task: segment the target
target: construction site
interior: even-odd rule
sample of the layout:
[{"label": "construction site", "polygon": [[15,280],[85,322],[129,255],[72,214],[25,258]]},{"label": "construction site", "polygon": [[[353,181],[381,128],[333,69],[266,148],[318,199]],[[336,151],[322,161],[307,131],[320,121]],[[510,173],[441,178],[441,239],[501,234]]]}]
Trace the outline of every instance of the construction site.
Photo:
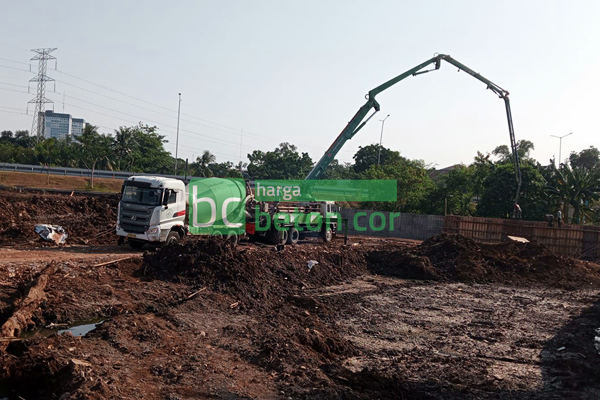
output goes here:
[{"label": "construction site", "polygon": [[[422,241],[361,236],[339,237],[328,243],[307,239],[278,251],[268,244],[243,242],[233,248],[227,239],[189,237],[179,243],[143,251],[116,246],[114,225],[118,195],[55,194],[4,190],[0,194],[0,308],[1,344],[0,395],[9,399],[137,399],[142,398],[317,399],[595,399],[600,395],[600,371],[598,364],[600,345],[600,265],[558,254],[535,242],[480,243],[459,235],[443,233]],[[44,242],[32,229],[38,220],[63,226],[69,235],[67,245]]]},{"label": "construction site", "polygon": [[600,3],[590,0],[576,2],[376,2],[217,2],[182,0],[178,2],[61,2],[51,5],[36,0],[3,4],[6,17],[0,25],[0,200],[0,400],[255,400],[600,400],[600,143],[596,132],[599,56],[589,49],[600,47]]}]

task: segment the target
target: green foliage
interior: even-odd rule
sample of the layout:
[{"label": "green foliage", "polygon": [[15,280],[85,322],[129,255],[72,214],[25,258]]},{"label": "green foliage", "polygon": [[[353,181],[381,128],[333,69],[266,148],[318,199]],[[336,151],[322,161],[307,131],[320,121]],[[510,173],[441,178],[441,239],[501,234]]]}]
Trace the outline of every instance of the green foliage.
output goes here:
[{"label": "green foliage", "polygon": [[[517,143],[517,153],[521,164],[526,163],[533,163],[536,161],[532,159],[531,160],[530,155],[531,151],[534,150],[534,145],[531,141],[527,140],[518,140]],[[507,145],[500,145],[495,148],[492,152],[492,154],[499,157],[499,163],[509,163],[513,162],[513,157],[512,152]]]},{"label": "green foliage", "polygon": [[[379,150],[380,146],[373,144],[363,147],[359,145],[359,149],[353,158],[355,160],[354,171],[359,174],[378,164]],[[380,164],[381,165],[395,164],[401,161],[400,153],[381,146]]]},{"label": "green foliage", "polygon": [[279,145],[274,151],[264,152],[256,150],[247,156],[250,161],[248,168],[248,173],[252,179],[304,179],[312,168],[313,162],[307,153],[298,154],[297,147],[286,142]]},{"label": "green foliage", "polygon": [[[514,165],[510,164],[498,164],[491,172],[484,181],[484,190],[477,208],[477,215],[482,217],[503,218],[510,218],[512,214],[515,195],[516,195],[516,186],[514,170]],[[522,182],[519,204],[521,206],[523,219],[530,220],[542,220],[545,213],[544,196],[544,187],[545,183],[544,179],[536,167],[532,165],[526,164],[521,166]]]},{"label": "green foliage", "polygon": [[570,154],[569,161],[573,168],[584,168],[588,170],[593,170],[600,169],[600,150],[599,150],[593,146],[589,147],[591,148],[585,149],[578,153],[573,152]]},{"label": "green foliage", "polygon": [[439,179],[435,188],[429,192],[422,206],[423,211],[430,214],[472,215],[475,211],[474,194],[475,179],[474,178],[475,168],[460,165]]},{"label": "green foliage", "polygon": [[421,212],[421,204],[429,192],[434,189],[434,184],[429,175],[423,162],[418,160],[409,160],[399,156],[398,160],[385,165],[373,165],[368,169],[359,175],[360,179],[384,180],[391,179],[397,181],[397,200],[394,202],[364,202],[362,207],[383,211]]},{"label": "green foliage", "polygon": [[[556,208],[561,207],[562,209],[566,205],[573,207],[573,223],[584,223],[586,217],[595,219],[595,211],[593,208],[594,203],[600,198],[600,169],[589,169],[581,164],[574,167],[567,164],[561,164],[559,168],[553,168],[551,176],[545,188],[547,193],[552,199]],[[563,215],[567,216],[569,214],[563,211]]]},{"label": "green foliage", "polygon": [[339,164],[338,160],[333,160],[330,164],[326,170],[324,171],[322,179],[327,180],[349,180],[358,179],[359,175],[355,172],[353,164],[349,163]]}]

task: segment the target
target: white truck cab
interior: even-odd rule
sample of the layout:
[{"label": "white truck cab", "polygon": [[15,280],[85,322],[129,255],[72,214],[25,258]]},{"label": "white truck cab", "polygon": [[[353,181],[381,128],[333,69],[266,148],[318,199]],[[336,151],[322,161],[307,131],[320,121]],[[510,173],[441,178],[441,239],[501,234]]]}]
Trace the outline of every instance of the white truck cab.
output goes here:
[{"label": "white truck cab", "polygon": [[117,235],[128,238],[128,242],[131,247],[140,248],[146,243],[158,244],[174,242],[184,237],[186,233],[186,209],[187,199],[186,186],[183,181],[171,178],[148,176],[134,176],[126,180],[123,185],[118,210],[118,221],[116,231]]}]

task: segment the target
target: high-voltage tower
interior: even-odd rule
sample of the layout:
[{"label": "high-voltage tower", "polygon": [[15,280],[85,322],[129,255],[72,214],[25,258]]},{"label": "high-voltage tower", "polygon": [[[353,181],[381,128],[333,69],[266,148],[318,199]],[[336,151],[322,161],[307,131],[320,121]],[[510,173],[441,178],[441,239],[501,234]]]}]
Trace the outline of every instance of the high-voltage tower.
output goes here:
[{"label": "high-voltage tower", "polygon": [[53,102],[45,97],[46,82],[56,82],[53,78],[47,76],[47,62],[50,60],[55,60],[55,70],[56,68],[56,57],[49,54],[56,50],[56,48],[31,49],[36,55],[30,59],[32,61],[38,61],[38,74],[28,82],[37,82],[37,93],[36,97],[28,102],[28,104],[35,103],[35,111],[33,117],[31,132],[31,137],[40,137],[44,131],[43,127],[44,121],[45,104]]}]

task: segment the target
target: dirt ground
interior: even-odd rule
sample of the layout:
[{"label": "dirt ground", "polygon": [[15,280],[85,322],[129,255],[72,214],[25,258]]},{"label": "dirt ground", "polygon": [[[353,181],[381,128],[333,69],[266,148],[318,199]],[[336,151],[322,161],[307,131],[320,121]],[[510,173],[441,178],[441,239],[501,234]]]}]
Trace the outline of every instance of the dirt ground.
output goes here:
[{"label": "dirt ground", "polygon": [[[340,239],[330,244],[310,242],[276,251],[273,247],[244,243],[234,249],[219,241],[190,239],[186,243],[143,253],[115,246],[20,247],[0,250],[0,326],[27,304],[29,286],[53,265],[44,290],[45,296],[28,320],[27,337],[2,340],[8,347],[0,353],[0,398],[19,399],[300,399],[600,399],[600,356],[593,342],[600,323],[600,265],[557,256],[537,244],[480,245],[462,237],[442,235],[421,243],[353,238],[346,247]],[[104,321],[84,337],[53,333],[40,328],[77,325],[91,321]],[[319,262],[309,270],[309,261]]]}]

